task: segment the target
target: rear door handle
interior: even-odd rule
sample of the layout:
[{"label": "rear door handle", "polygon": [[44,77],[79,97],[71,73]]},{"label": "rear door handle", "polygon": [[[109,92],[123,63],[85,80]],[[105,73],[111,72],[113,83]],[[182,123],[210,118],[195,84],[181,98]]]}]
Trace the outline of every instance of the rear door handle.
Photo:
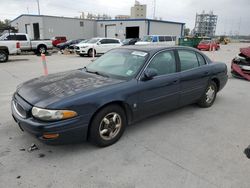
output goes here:
[{"label": "rear door handle", "polygon": [[205,74],[203,75],[208,75],[210,73],[207,71],[203,73]]},{"label": "rear door handle", "polygon": [[178,80],[175,80],[171,82],[174,84],[178,83]]}]

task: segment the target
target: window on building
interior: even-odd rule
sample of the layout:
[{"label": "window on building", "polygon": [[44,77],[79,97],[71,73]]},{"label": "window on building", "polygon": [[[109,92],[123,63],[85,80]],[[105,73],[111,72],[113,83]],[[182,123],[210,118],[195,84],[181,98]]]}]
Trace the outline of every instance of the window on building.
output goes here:
[{"label": "window on building", "polygon": [[84,22],[82,21],[80,21],[80,27],[84,27]]}]

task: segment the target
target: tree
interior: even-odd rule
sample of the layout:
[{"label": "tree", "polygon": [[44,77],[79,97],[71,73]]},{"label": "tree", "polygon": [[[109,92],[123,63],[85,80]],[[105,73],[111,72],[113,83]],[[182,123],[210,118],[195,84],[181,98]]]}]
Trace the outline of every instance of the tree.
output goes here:
[{"label": "tree", "polygon": [[190,29],[189,28],[185,28],[184,31],[184,36],[188,36],[190,33]]},{"label": "tree", "polygon": [[10,20],[6,19],[3,21],[0,20],[0,33],[1,33],[6,30],[8,30],[10,32],[17,32],[17,30],[13,27],[10,25]]}]

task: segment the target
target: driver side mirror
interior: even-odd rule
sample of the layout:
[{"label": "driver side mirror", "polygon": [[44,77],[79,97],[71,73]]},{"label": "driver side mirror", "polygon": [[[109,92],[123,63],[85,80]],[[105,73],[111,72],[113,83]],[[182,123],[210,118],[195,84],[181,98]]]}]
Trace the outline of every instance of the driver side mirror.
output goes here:
[{"label": "driver side mirror", "polygon": [[144,80],[145,81],[146,80],[150,80],[154,78],[156,75],[157,77],[157,73],[158,74],[156,69],[152,68],[147,68],[144,73],[143,81]]},{"label": "driver side mirror", "polygon": [[102,43],[98,42],[95,44],[99,45]]}]

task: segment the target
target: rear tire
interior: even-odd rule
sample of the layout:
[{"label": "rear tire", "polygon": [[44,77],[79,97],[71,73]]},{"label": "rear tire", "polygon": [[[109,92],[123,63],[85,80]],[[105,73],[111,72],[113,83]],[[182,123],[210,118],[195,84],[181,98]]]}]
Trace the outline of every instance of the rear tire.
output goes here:
[{"label": "rear tire", "polygon": [[200,107],[205,108],[212,106],[216,98],[217,93],[218,89],[216,83],[212,81],[210,81],[205,91],[205,92],[201,98],[198,102],[198,104]]},{"label": "rear tire", "polygon": [[37,50],[37,54],[46,54],[47,52],[47,47],[45,45],[42,45],[38,46]]},{"label": "rear tire", "polygon": [[8,58],[8,53],[3,50],[0,50],[0,63],[2,63],[7,62],[9,57]]},{"label": "rear tire", "polygon": [[105,147],[113,144],[119,140],[125,130],[127,122],[125,113],[123,109],[120,106],[116,105],[109,105],[100,110],[94,117],[90,125],[89,138],[91,142],[100,147]]}]

